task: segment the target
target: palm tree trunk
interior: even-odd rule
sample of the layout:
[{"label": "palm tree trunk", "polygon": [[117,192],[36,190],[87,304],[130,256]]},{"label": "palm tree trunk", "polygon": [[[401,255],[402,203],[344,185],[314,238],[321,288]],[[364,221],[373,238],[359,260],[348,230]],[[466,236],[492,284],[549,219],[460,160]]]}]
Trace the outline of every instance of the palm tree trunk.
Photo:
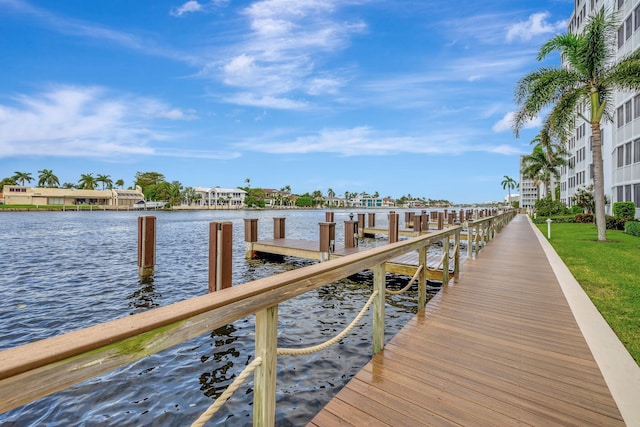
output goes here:
[{"label": "palm tree trunk", "polygon": [[605,213],[604,180],[601,133],[599,120],[591,123],[591,127],[593,140],[593,155],[594,177],[594,187],[595,209],[596,223],[598,235],[598,241],[606,241],[606,222]]}]

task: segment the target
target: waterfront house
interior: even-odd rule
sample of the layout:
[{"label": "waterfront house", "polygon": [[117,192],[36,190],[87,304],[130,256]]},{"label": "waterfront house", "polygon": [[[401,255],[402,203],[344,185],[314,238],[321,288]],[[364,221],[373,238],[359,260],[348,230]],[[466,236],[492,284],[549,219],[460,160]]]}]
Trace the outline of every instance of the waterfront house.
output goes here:
[{"label": "waterfront house", "polygon": [[144,200],[144,195],[138,185],[135,189],[88,190],[80,189],[28,187],[17,185],[5,185],[2,190],[4,202],[7,205],[65,206],[92,205],[99,206],[130,207],[139,201]]},{"label": "waterfront house", "polygon": [[195,192],[202,197],[196,201],[196,205],[209,207],[224,206],[240,208],[245,205],[245,199],[247,195],[247,192],[239,188],[228,189],[217,186],[212,188],[198,187],[194,188]]}]

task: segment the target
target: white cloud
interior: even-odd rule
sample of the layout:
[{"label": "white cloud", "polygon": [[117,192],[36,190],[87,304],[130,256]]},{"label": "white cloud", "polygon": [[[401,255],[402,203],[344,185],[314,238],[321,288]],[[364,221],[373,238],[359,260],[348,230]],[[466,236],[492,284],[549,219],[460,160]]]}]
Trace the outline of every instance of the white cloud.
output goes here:
[{"label": "white cloud", "polygon": [[508,28],[506,36],[507,41],[511,41],[518,39],[525,41],[531,40],[535,36],[546,34],[552,34],[566,30],[567,22],[566,20],[558,21],[554,23],[548,22],[548,18],[550,17],[550,13],[546,12],[541,12],[530,15],[527,21],[522,21],[512,25]]},{"label": "white cloud", "polygon": [[[493,125],[492,130],[497,133],[501,132],[510,131],[513,129],[513,123],[515,116],[515,112],[509,112],[504,115],[504,117]],[[523,128],[527,129],[539,127],[542,125],[542,121],[539,116],[534,119],[529,121],[524,124]]]},{"label": "white cloud", "polygon": [[331,153],[346,156],[383,156],[409,154],[455,155],[472,152],[483,152],[508,155],[521,152],[517,149],[506,145],[480,144],[473,142],[472,138],[478,135],[464,130],[436,131],[432,134],[419,136],[408,136],[390,135],[367,126],[361,126],[347,129],[324,129],[314,134],[293,137],[287,140],[280,136],[273,137],[263,136],[258,140],[248,140],[234,145],[237,149],[275,154],[296,154]]},{"label": "white cloud", "polygon": [[8,157],[29,155],[40,156],[100,157],[109,159],[115,156],[137,154],[153,154],[157,151],[150,144],[168,139],[166,132],[157,130],[153,122],[160,119],[184,120],[195,117],[194,111],[185,112],[153,99],[112,95],[105,88],[95,87],[61,86],[37,95],[22,95],[15,97],[14,105],[0,105],[0,157]]},{"label": "white cloud", "polygon": [[200,11],[204,8],[198,1],[194,0],[190,0],[178,7],[171,10],[170,14],[174,16],[181,16],[187,13],[191,13]]},{"label": "white cloud", "polygon": [[[233,102],[248,98],[252,101],[243,105],[270,106],[270,102],[254,102],[258,100],[279,100],[292,98],[292,94],[319,96],[336,93],[347,79],[328,75],[327,71],[322,69],[323,58],[346,48],[352,35],[364,31],[366,25],[358,21],[347,22],[334,16],[339,7],[348,5],[351,1],[325,0],[302,0],[293,2],[289,0],[262,0],[254,3],[242,10],[242,16],[246,18],[249,31],[243,39],[229,50],[234,53],[219,61],[214,61],[203,68],[202,75],[208,75],[214,70],[222,74],[213,76],[221,79],[226,85],[235,87],[243,93],[224,98]],[[275,103],[276,108],[300,107],[300,102],[288,103]]]},{"label": "white cloud", "polygon": [[298,110],[307,108],[308,104],[301,101],[297,101],[283,97],[277,97],[265,95],[263,96],[248,92],[240,92],[225,98],[225,101],[234,104],[246,106],[269,108],[287,110]]}]

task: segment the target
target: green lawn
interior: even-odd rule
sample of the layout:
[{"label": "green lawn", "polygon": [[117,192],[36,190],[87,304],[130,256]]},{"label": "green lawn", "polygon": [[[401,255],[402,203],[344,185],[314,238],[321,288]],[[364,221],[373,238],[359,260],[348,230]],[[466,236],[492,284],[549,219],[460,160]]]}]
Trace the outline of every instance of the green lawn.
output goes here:
[{"label": "green lawn", "polygon": [[[618,336],[636,362],[640,365],[640,237],[628,235],[621,231],[607,230],[608,242],[597,242],[597,230],[593,224],[556,223],[551,225],[551,244],[603,316]],[[538,224],[539,228],[546,238],[547,232],[547,224]]]}]

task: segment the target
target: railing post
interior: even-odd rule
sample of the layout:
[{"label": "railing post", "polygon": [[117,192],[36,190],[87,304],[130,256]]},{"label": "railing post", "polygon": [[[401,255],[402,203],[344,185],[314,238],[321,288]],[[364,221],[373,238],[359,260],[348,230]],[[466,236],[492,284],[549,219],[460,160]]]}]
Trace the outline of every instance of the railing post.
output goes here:
[{"label": "railing post", "polygon": [[386,280],[386,270],[385,263],[381,263],[374,266],[373,270],[374,274],[373,290],[378,292],[373,304],[373,326],[372,331],[373,335],[372,339],[373,347],[372,352],[374,355],[384,348],[385,315],[385,302]]},{"label": "railing post", "polygon": [[359,213],[357,214],[358,218],[358,226],[357,224],[358,231],[357,229],[358,238],[361,239],[364,237],[365,219],[365,214],[363,213]]},{"label": "railing post", "polygon": [[278,306],[276,305],[266,309],[256,312],[255,325],[255,357],[262,357],[262,363],[258,366],[254,372],[254,395],[253,426],[269,427],[275,425],[276,389],[277,341]]},{"label": "railing post", "polygon": [[461,231],[459,228],[455,233],[455,244],[456,250],[454,256],[454,278],[456,281],[459,279],[460,265],[460,235]]},{"label": "railing post", "polygon": [[443,286],[448,284],[449,280],[449,262],[450,236],[448,233],[443,240],[443,261],[442,265],[443,273]]},{"label": "railing post", "polygon": [[473,251],[474,229],[473,222],[472,220],[468,220],[467,231],[467,259],[471,260],[473,255]]},{"label": "railing post", "polygon": [[426,304],[426,284],[427,276],[426,278],[427,262],[427,252],[428,246],[424,246],[419,249],[418,254],[418,266],[423,266],[418,278],[419,281],[418,286],[418,310],[424,309]]}]

